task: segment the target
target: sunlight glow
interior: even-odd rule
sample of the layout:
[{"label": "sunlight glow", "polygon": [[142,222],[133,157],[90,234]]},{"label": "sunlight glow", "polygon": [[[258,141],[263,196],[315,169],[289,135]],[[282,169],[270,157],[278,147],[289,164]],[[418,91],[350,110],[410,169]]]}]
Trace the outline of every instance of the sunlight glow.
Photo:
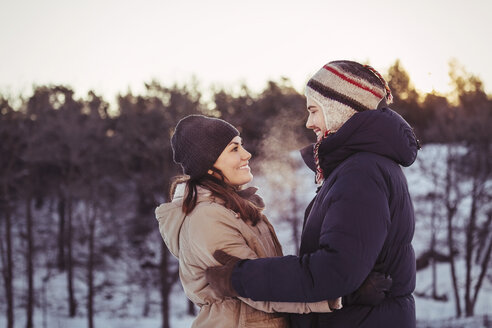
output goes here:
[{"label": "sunlight glow", "polygon": [[20,0],[0,3],[0,91],[28,93],[33,84],[64,84],[70,86],[81,96],[91,89],[109,98],[128,90],[141,91],[145,82],[155,79],[165,84],[186,83],[195,75],[204,88],[212,84],[226,87],[245,83],[253,90],[260,91],[269,79],[291,78],[293,86],[302,92],[306,79],[329,60],[348,59],[369,63],[383,73],[399,58],[418,91],[427,92],[434,90],[444,93],[449,92],[448,62],[454,57],[471,72],[478,74],[483,80],[486,91],[492,90],[492,66],[490,62],[490,46],[482,36],[492,33],[492,21],[488,16],[492,9],[492,1],[471,0],[466,2],[438,0],[388,3],[383,0],[344,2],[313,0],[305,1],[253,0],[243,4],[222,0],[192,1],[149,0],[141,4],[130,0],[114,1],[102,1],[90,0],[81,2]]}]

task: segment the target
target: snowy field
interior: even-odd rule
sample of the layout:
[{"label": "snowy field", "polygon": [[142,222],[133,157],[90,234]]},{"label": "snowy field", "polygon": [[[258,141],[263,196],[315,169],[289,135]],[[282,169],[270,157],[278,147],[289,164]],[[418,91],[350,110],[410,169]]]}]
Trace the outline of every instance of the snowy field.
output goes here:
[{"label": "snowy field", "polygon": [[[437,287],[438,293],[447,295],[448,301],[440,302],[415,296],[418,328],[492,328],[492,283],[486,278],[475,308],[476,317],[470,318],[454,319],[455,307],[451,284],[449,264],[438,264],[437,271],[438,280]],[[105,306],[107,302],[102,296],[96,300],[98,313],[95,319],[95,328],[161,328],[158,290],[151,291],[152,308],[147,318],[141,318],[143,292],[134,288],[122,286],[116,293],[109,306]],[[296,170],[295,174],[289,175],[283,172],[276,177],[273,173],[270,181],[256,176],[252,184],[260,187],[260,194],[264,197],[266,204],[290,204],[291,193],[295,192],[298,210],[297,215],[301,217],[305,207],[314,195],[314,186],[312,173],[303,167]],[[44,314],[39,305],[35,310],[35,328],[83,328],[88,327],[86,318],[82,316],[72,319],[66,317],[66,307],[58,304],[66,304],[66,296],[62,287],[65,283],[64,276],[53,278],[47,288],[46,296],[50,301],[51,306]],[[179,283],[174,285],[171,299],[171,328],[182,328],[191,326],[194,317],[187,315],[187,300]],[[277,209],[267,209],[266,213],[277,230],[285,254],[295,254],[296,250],[293,240],[290,225],[279,219],[291,208]],[[411,168],[404,169],[409,183],[410,192],[415,197],[428,191],[434,185],[423,177],[420,165],[417,161]],[[417,219],[414,246],[417,254],[428,247],[429,237],[427,224],[417,214]],[[431,268],[417,272],[417,283],[416,292],[424,292],[431,287]],[[419,153],[419,162],[429,157],[435,162],[435,156],[439,156],[440,147],[428,146]],[[15,328],[25,328],[25,319],[24,312],[17,312]],[[4,308],[0,308],[0,327],[4,327],[6,322]],[[280,190],[281,186],[287,186],[287,190]],[[78,305],[83,313],[83,304]],[[21,290],[26,286],[16,286]],[[124,307],[116,305],[125,303]],[[464,266],[458,263],[459,269]],[[125,313],[127,317],[120,317]]]}]

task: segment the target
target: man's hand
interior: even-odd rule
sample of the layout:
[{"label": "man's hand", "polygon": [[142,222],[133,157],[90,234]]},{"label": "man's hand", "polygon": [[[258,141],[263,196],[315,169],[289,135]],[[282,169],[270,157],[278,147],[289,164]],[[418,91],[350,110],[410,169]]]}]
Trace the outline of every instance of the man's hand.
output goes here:
[{"label": "man's hand", "polygon": [[226,297],[234,297],[239,296],[233,288],[231,280],[232,272],[235,266],[242,259],[232,256],[221,250],[216,250],[213,255],[218,262],[222,264],[222,266],[218,266],[207,268],[205,272],[205,277],[210,286],[217,292],[222,295]]},{"label": "man's hand", "polygon": [[390,288],[392,285],[392,278],[380,272],[372,271],[360,287],[356,291],[351,294],[344,297],[343,300],[343,306],[354,305],[366,305],[375,306],[380,304],[386,297],[386,293],[389,292]]}]

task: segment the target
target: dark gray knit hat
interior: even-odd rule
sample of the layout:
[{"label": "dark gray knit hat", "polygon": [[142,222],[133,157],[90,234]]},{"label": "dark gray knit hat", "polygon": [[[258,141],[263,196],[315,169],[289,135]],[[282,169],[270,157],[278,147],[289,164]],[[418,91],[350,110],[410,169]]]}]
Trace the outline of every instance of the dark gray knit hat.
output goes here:
[{"label": "dark gray knit hat", "polygon": [[173,150],[173,156],[174,162],[181,165],[183,169],[183,173],[189,175],[192,179],[202,177],[211,168],[227,145],[231,142],[233,138],[239,135],[238,130],[226,121],[216,118],[209,117],[201,115],[189,115],[180,120],[176,126],[174,134],[171,139],[171,143]]}]

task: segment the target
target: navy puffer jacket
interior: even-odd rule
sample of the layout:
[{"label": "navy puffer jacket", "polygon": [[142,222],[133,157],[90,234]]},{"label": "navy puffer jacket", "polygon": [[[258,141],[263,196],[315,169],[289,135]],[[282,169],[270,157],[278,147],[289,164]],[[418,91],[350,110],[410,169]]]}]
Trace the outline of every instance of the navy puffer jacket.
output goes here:
[{"label": "navy puffer jacket", "polygon": [[[326,138],[319,147],[320,165],[324,173],[325,181],[307,210],[301,242],[300,255],[242,261],[233,271],[232,280],[233,287],[240,295],[255,300],[274,301],[310,302],[334,298],[354,292],[374,268],[390,275],[394,281],[389,294],[384,302],[375,307],[354,305],[345,306],[342,310],[324,314],[291,315],[292,327],[379,327],[415,327],[415,308],[412,293],[415,287],[415,256],[411,243],[414,232],[414,213],[405,177],[399,165],[410,166],[416,159],[418,144],[412,129],[401,116],[387,108],[357,113],[334,134]],[[314,169],[313,147],[303,150],[303,157],[307,165]]]}]

